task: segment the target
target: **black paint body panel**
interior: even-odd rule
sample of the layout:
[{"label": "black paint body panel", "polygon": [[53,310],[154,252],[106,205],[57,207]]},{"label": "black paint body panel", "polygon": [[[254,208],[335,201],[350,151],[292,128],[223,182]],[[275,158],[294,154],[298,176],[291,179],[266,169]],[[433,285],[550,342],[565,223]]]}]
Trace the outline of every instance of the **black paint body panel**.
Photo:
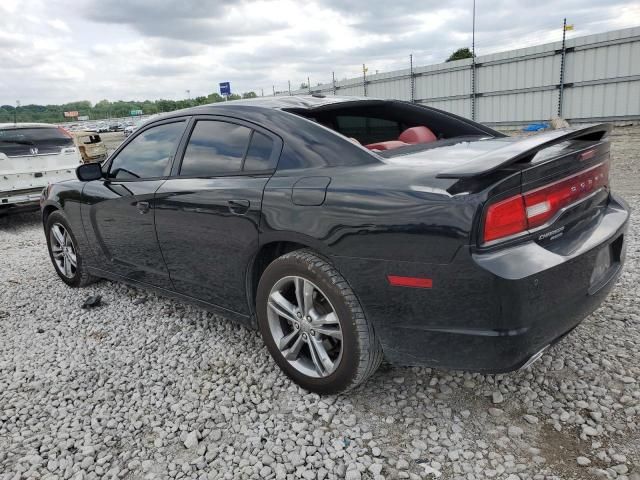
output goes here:
[{"label": "black paint body panel", "polygon": [[[493,372],[516,369],[538,350],[562,337],[600,304],[612,286],[624,263],[625,237],[629,213],[625,203],[605,190],[564,213],[548,231],[560,224],[566,231],[559,240],[541,240],[533,233],[496,245],[483,245],[477,233],[488,201],[519,193],[523,185],[537,185],[608,158],[608,142],[599,142],[598,158],[577,166],[574,158],[583,145],[568,146],[560,157],[538,163],[508,165],[472,178],[438,178],[438,173],[455,158],[474,158],[514,141],[481,126],[476,128],[490,139],[449,140],[426,151],[408,149],[406,157],[382,158],[325,127],[283,109],[334,108],[339,101],[307,98],[252,102],[232,102],[171,113],[165,118],[184,117],[188,122],[208,116],[227,117],[267,132],[278,141],[279,162],[276,170],[255,175],[236,175],[207,178],[181,178],[177,176],[185,136],[165,177],[140,181],[70,181],[51,186],[42,205],[44,216],[53,209],[61,209],[70,222],[91,273],[145,287],[188,301],[255,327],[252,279],[260,254],[275,242],[309,248],[330,260],[350,284],[379,337],[386,357],[393,363]],[[618,258],[596,288],[590,280],[597,254],[603,248],[617,249]],[[425,277],[434,281],[431,289],[391,287],[386,275]]]}]

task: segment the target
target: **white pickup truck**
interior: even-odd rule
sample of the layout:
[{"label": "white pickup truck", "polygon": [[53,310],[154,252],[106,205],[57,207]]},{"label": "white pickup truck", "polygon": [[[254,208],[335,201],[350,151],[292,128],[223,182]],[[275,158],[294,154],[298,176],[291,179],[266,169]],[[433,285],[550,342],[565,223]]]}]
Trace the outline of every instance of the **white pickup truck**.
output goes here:
[{"label": "white pickup truck", "polygon": [[38,209],[42,190],[50,183],[75,178],[75,169],[82,161],[72,136],[62,128],[50,124],[34,123],[0,123],[0,216],[6,213],[19,210]]}]

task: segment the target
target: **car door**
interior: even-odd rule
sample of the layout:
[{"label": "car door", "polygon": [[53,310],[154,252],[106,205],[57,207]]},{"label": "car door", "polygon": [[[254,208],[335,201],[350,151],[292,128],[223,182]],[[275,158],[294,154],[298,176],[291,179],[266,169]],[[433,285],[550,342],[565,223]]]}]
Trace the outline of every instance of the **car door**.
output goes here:
[{"label": "car door", "polygon": [[178,292],[241,314],[249,314],[245,289],[247,267],[257,249],[263,190],[274,170],[282,147],[282,141],[275,135],[255,125],[226,117],[204,117],[193,118],[181,150],[181,162],[176,162],[172,176],[156,191],[156,229],[159,243],[174,285]]},{"label": "car door", "polygon": [[137,132],[135,137],[114,153],[105,167],[105,178],[87,183],[83,191],[83,219],[86,231],[99,263],[98,268],[133,280],[168,289],[173,287],[158,245],[155,229],[153,201],[156,190],[165,180],[172,167],[172,161],[187,124],[186,117],[155,123]]}]

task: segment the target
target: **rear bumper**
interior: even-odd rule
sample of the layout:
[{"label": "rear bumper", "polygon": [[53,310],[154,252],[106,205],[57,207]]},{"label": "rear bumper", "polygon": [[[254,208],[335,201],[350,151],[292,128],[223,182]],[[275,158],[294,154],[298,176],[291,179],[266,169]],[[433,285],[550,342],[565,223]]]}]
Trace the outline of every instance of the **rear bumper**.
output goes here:
[{"label": "rear bumper", "polygon": [[0,192],[0,215],[11,213],[16,213],[26,211],[39,210],[39,203],[42,192],[42,188],[31,189],[31,190],[16,192]]},{"label": "rear bumper", "polygon": [[[369,319],[373,322],[388,360],[400,365],[425,365],[434,367],[496,373],[518,369],[540,350],[556,342],[573,329],[602,303],[613,286],[623,267],[626,247],[625,237],[629,213],[626,203],[613,196],[610,204],[587,233],[582,234],[568,254],[555,253],[532,242],[490,254],[472,254],[467,249],[459,251],[452,263],[440,265],[338,258],[336,263],[355,290]],[[431,289],[392,287],[381,281],[387,274],[432,278]],[[602,249],[611,249],[613,256],[610,268],[596,279],[592,279],[596,258]]]}]

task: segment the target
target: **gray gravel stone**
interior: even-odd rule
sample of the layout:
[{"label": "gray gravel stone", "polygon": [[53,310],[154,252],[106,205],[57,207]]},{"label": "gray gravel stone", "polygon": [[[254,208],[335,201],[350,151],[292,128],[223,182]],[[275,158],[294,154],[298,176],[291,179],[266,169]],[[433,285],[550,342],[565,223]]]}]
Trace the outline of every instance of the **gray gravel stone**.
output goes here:
[{"label": "gray gravel stone", "polygon": [[198,444],[198,439],[197,432],[193,431],[189,433],[188,433],[183,441],[184,443],[185,448],[190,449],[191,449],[195,448]]},{"label": "gray gravel stone", "polygon": [[[134,479],[152,480],[319,479],[442,479],[552,480],[567,478],[615,478],[619,480],[640,480],[640,389],[640,312],[640,216],[633,214],[628,235],[627,263],[618,283],[602,306],[532,366],[521,372],[493,375],[433,369],[384,366],[367,384],[344,395],[321,397],[304,392],[279,372],[256,333],[193,306],[105,280],[81,290],[70,289],[56,278],[49,261],[38,214],[20,214],[0,220],[0,480],[29,479]],[[640,211],[640,128],[615,129],[612,135],[614,189],[621,188],[635,212]],[[90,295],[102,296],[101,308],[84,310],[77,308]],[[593,463],[582,465],[578,455]]]}]

